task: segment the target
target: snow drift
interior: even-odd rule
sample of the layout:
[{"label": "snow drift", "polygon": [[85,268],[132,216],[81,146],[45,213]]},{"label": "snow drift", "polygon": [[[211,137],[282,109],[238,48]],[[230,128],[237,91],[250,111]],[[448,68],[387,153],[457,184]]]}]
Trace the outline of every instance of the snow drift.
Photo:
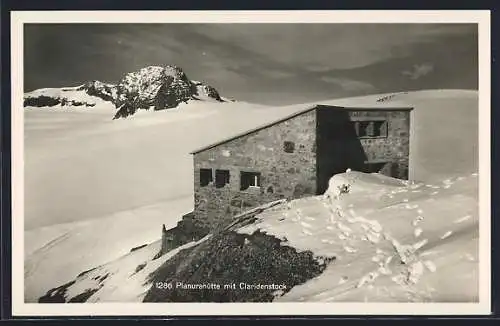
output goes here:
[{"label": "snow drift", "polygon": [[[159,251],[159,244],[155,243],[125,255],[117,260],[81,274],[68,283],[49,291],[41,298],[40,302],[111,301],[196,302],[213,301],[217,302],[290,301],[455,302],[478,302],[478,231],[477,174],[450,179],[436,184],[408,183],[376,174],[365,174],[353,171],[333,177],[342,183],[350,184],[352,191],[343,194],[337,199],[321,196],[271,203],[243,214],[223,230],[178,248],[160,257],[153,255]],[[203,290],[189,288],[189,284],[201,286],[208,284]],[[173,284],[170,289],[157,284]],[[125,291],[116,284],[127,284]],[[235,284],[233,288],[223,288],[228,284]]]}]

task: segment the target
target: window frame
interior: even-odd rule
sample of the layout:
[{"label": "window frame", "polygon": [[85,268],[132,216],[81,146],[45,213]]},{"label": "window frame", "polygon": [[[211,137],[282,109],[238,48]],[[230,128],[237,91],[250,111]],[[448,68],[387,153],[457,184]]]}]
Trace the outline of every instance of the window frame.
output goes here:
[{"label": "window frame", "polygon": [[[379,119],[373,118],[371,119],[357,119],[352,121],[353,128],[355,131],[357,138],[362,139],[383,139],[388,138],[389,134],[389,123],[388,119]],[[373,130],[373,135],[369,135],[365,130],[370,127],[370,123]],[[367,124],[367,126],[363,128],[363,124]]]},{"label": "window frame", "polygon": [[[200,168],[199,171],[199,186],[202,187],[206,187],[213,183],[214,182],[214,178],[213,169],[211,168]],[[204,180],[202,176],[202,172],[207,172],[210,171],[210,177],[207,183],[206,184],[202,183],[202,180]],[[207,174],[208,176],[208,173]]]}]

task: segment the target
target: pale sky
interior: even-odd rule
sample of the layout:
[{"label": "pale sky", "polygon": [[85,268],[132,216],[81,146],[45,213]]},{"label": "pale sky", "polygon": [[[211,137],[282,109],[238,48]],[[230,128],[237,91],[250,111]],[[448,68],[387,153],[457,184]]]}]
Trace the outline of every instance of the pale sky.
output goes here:
[{"label": "pale sky", "polygon": [[268,104],[288,104],[374,93],[443,88],[478,89],[478,49],[477,26],[472,24],[92,24],[25,24],[24,49],[25,91],[46,87],[76,86],[86,81],[95,80],[117,83],[123,75],[149,65],[162,65],[173,64],[182,68],[190,79],[204,81],[218,89],[221,95],[243,101]]}]

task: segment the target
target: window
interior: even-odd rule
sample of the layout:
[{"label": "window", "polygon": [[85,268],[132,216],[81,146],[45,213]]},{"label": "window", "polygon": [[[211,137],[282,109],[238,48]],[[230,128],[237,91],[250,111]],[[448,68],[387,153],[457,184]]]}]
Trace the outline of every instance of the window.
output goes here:
[{"label": "window", "polygon": [[290,141],[285,141],[284,144],[284,152],[289,153],[293,153],[295,148],[295,143]]},{"label": "window", "polygon": [[206,186],[212,182],[213,181],[212,170],[213,169],[200,169],[200,186],[202,187]]},{"label": "window", "polygon": [[375,133],[376,135],[386,137],[388,132],[387,129],[387,122],[385,121],[375,121],[374,124]]},{"label": "window", "polygon": [[221,188],[225,186],[227,184],[229,184],[230,175],[229,170],[216,170],[215,177],[215,184],[216,188]]},{"label": "window", "polygon": [[354,122],[354,128],[358,137],[369,138],[383,137],[387,137],[387,121],[381,120],[376,121],[358,121]]},{"label": "window", "polygon": [[250,187],[260,187],[261,183],[260,184],[261,174],[257,172],[241,172],[240,179],[241,184],[240,189],[241,190],[245,190],[249,188]]}]

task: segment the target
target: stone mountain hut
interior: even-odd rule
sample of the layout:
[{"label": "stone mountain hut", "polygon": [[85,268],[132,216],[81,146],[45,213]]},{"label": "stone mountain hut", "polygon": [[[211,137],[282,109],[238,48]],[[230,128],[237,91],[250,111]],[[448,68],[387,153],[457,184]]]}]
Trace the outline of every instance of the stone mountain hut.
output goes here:
[{"label": "stone mountain hut", "polygon": [[323,194],[327,188],[330,177],[349,169],[370,173],[374,172],[406,180],[409,174],[410,116],[412,108],[393,108],[387,107],[357,108],[321,105],[314,105],[289,115],[192,152],[194,160],[194,218],[208,227],[213,227],[242,212],[271,201]]}]

